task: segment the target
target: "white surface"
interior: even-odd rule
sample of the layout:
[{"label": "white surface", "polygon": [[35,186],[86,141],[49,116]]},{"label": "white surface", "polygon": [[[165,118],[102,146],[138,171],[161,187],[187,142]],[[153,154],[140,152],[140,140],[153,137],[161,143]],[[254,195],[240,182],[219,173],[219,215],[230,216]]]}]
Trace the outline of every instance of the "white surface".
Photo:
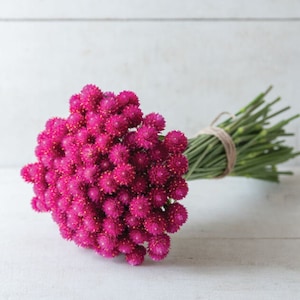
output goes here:
[{"label": "white surface", "polygon": [[[145,112],[157,111],[165,115],[168,129],[181,129],[190,136],[207,126],[221,110],[234,112],[272,84],[276,87],[268,99],[272,100],[279,95],[284,99],[279,107],[292,105],[294,113],[300,112],[300,91],[298,87],[300,75],[300,1],[259,0],[251,1],[176,1],[172,0],[148,1],[97,1],[93,0],[83,1],[66,0],[62,1],[36,0],[20,1],[0,0],[0,104],[1,110],[0,127],[1,131],[0,166],[17,167],[34,160],[33,151],[37,134],[41,131],[47,119],[53,116],[66,116],[69,96],[80,91],[85,83],[95,83],[105,90],[120,91],[124,89],[134,90],[141,99],[142,107]],[[289,128],[296,136],[289,139],[289,143],[300,148],[300,121],[296,120]],[[170,21],[160,20],[151,21],[146,18],[174,18]],[[300,157],[292,163],[300,165]],[[126,20],[126,18],[140,18],[137,20]],[[87,18],[83,22],[75,18]],[[251,22],[244,18],[255,18]],[[124,18],[120,22],[115,18]],[[192,18],[208,18],[198,20]]]},{"label": "white surface", "polygon": [[298,300],[300,296],[300,189],[299,185],[300,169],[296,168],[294,177],[283,177],[281,185],[240,178],[228,178],[221,180],[211,180],[192,182],[189,195],[183,202],[189,210],[189,220],[179,233],[172,235],[172,250],[165,261],[156,264],[148,259],[144,265],[132,268],[124,262],[123,257],[111,260],[100,257],[91,251],[80,249],[72,243],[62,240],[49,214],[35,213],[30,209],[31,186],[22,182],[17,169],[0,169],[0,197],[1,201],[0,226],[1,245],[0,250],[0,299],[6,300],[29,299],[96,299],[107,300],[122,299],[126,300],[143,299],[238,299],[273,300],[280,299]]}]

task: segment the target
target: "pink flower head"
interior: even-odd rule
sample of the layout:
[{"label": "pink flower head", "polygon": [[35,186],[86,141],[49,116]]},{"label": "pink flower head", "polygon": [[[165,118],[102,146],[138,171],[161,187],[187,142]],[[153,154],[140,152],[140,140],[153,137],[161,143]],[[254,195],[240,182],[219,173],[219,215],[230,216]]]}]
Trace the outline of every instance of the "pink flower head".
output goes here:
[{"label": "pink flower head", "polygon": [[44,200],[47,207],[55,207],[59,198],[60,198],[60,195],[55,187],[49,187],[44,193]]},{"label": "pink flower head", "polygon": [[144,117],[143,124],[147,126],[153,127],[159,132],[165,129],[165,120],[163,116],[159,114],[155,113],[151,113]]},{"label": "pink flower head", "polygon": [[33,209],[34,210],[38,212],[46,212],[50,210],[50,208],[48,208],[42,199],[37,197],[33,197],[31,201],[31,206]]},{"label": "pink flower head", "polygon": [[134,93],[131,91],[122,91],[117,97],[118,101],[120,104],[120,105],[124,106],[128,104],[138,105],[139,107],[139,102],[138,98],[135,93]]},{"label": "pink flower head", "polygon": [[100,247],[96,247],[95,250],[97,253],[103,257],[108,258],[113,258],[117,256],[118,254],[119,256],[119,251],[117,249],[109,250],[105,250]]},{"label": "pink flower head", "polygon": [[148,191],[149,187],[149,184],[146,178],[142,176],[137,175],[131,184],[130,189],[131,187],[131,191],[137,194],[144,194]]},{"label": "pink flower head", "polygon": [[71,196],[67,197],[69,196],[61,196],[61,198],[60,196],[58,200],[57,198],[57,208],[61,211],[67,211],[71,205],[72,199],[72,197]]},{"label": "pink flower head", "polygon": [[26,182],[33,183],[34,181],[34,175],[36,174],[33,174],[32,169],[33,164],[28,164],[22,168],[21,171],[21,175]]},{"label": "pink flower head", "polygon": [[93,135],[97,135],[101,133],[105,125],[106,120],[100,115],[95,112],[88,112],[86,115],[86,127],[88,132]]},{"label": "pink flower head", "polygon": [[180,229],[180,225],[177,224],[172,221],[169,221],[167,224],[166,231],[169,233],[175,233]]},{"label": "pink flower head", "polygon": [[123,115],[127,118],[128,124],[130,128],[138,126],[141,122],[142,120],[143,114],[141,110],[138,105],[130,105],[126,107],[125,107],[123,111]]},{"label": "pink flower head", "polygon": [[121,253],[126,254],[132,253],[135,247],[135,244],[128,238],[122,238],[121,240],[120,238],[118,245],[118,249]]},{"label": "pink flower head", "polygon": [[60,143],[61,141],[68,132],[67,126],[66,125],[67,123],[65,119],[55,117],[47,121],[46,126],[46,132],[49,136],[49,138],[57,147],[57,143]]},{"label": "pink flower head", "polygon": [[161,162],[165,161],[168,157],[169,153],[167,149],[163,143],[159,141],[155,146],[151,149],[150,154],[151,159],[156,162]]},{"label": "pink flower head", "polygon": [[112,217],[108,217],[103,220],[103,229],[106,234],[110,236],[115,237],[119,236],[124,230],[125,229],[124,224],[121,219],[111,218]]},{"label": "pink flower head", "polygon": [[107,194],[111,194],[115,192],[117,189],[117,184],[114,179],[112,172],[108,172],[110,171],[103,173],[100,177],[99,182],[99,186],[102,191]]},{"label": "pink flower head", "polygon": [[70,228],[63,223],[60,223],[59,226],[59,230],[62,237],[67,240],[72,240],[72,239],[74,235],[75,231]]},{"label": "pink flower head", "polygon": [[124,204],[127,205],[131,202],[132,196],[131,192],[126,188],[122,188],[124,189],[121,189],[117,195],[117,197],[118,201],[119,201]]},{"label": "pink flower head", "polygon": [[160,188],[156,187],[158,188],[153,188],[150,192],[150,196],[151,202],[154,207],[160,207],[164,206],[167,202],[168,198],[168,196],[166,192],[163,188]]},{"label": "pink flower head", "polygon": [[163,234],[159,235],[150,237],[148,249],[150,257],[154,260],[160,260],[164,258],[168,253],[170,248],[170,237],[166,234]]},{"label": "pink flower head", "polygon": [[81,104],[84,109],[88,111],[94,110],[97,105],[101,99],[102,97],[102,93],[100,89],[97,86],[90,84],[87,85],[82,88],[80,97],[81,101]]},{"label": "pink flower head", "polygon": [[101,223],[98,217],[92,214],[87,214],[83,219],[82,221],[84,228],[87,232],[94,233],[98,233],[101,229]]},{"label": "pink flower head", "polygon": [[[66,135],[63,139],[61,143],[62,147],[65,152],[65,155],[67,155],[66,151],[69,150],[69,153],[76,152],[76,150],[79,142],[81,145],[81,138],[79,135],[79,139],[72,135]],[[87,130],[85,129],[81,129],[85,131]],[[78,133],[82,131],[80,129]]]},{"label": "pink flower head", "polygon": [[62,223],[66,224],[67,219],[67,215],[66,212],[62,212],[61,210],[57,209],[58,210],[53,210],[51,213],[51,214],[53,221],[59,224]]},{"label": "pink flower head", "polygon": [[130,238],[133,242],[137,244],[141,244],[147,241],[148,237],[147,232],[142,228],[138,228],[138,227],[130,230],[129,234]]},{"label": "pink flower head", "polygon": [[43,182],[37,182],[39,183],[34,183],[33,188],[34,191],[38,198],[43,201],[45,200],[45,194],[47,190],[47,184]]},{"label": "pink flower head", "polygon": [[97,135],[95,143],[95,145],[97,149],[100,153],[104,154],[108,153],[110,148],[112,144],[112,139],[108,134],[102,133],[98,135]]},{"label": "pink flower head", "polygon": [[188,162],[187,157],[181,154],[175,154],[168,159],[167,164],[168,168],[172,173],[177,175],[180,176],[184,175],[188,170]]},{"label": "pink flower head", "polygon": [[68,186],[68,190],[70,194],[76,197],[77,196],[81,196],[83,191],[83,181],[80,180],[82,179],[75,176],[71,176],[73,177],[70,177]]},{"label": "pink flower head", "polygon": [[97,148],[93,145],[89,144],[85,144],[87,145],[82,146],[81,153],[81,158],[83,162],[87,165],[94,165],[96,161],[98,155]]},{"label": "pink flower head", "polygon": [[95,162],[98,164],[101,171],[102,172],[108,171],[112,171],[113,169],[113,165],[110,161],[106,156],[102,156],[104,157],[100,157],[98,161]]},{"label": "pink flower head", "polygon": [[167,207],[166,213],[167,211],[167,219],[173,223],[180,226],[184,224],[187,221],[188,215],[187,211],[185,207],[179,203],[176,202],[171,204]]},{"label": "pink flower head", "polygon": [[126,259],[127,263],[133,266],[136,266],[142,264],[144,260],[144,256],[146,255],[146,250],[143,246],[139,245],[137,245],[135,249],[130,253],[126,254]]},{"label": "pink flower head", "polygon": [[70,107],[70,112],[73,113],[80,113],[82,112],[81,99],[80,94],[76,94],[72,96],[71,97],[69,101]]},{"label": "pink flower head", "polygon": [[69,190],[68,186],[69,180],[71,178],[67,177],[68,178],[64,177],[66,176],[62,177],[63,176],[59,177],[56,183],[56,187],[58,191],[61,195],[69,195]]},{"label": "pink flower head", "polygon": [[144,226],[147,232],[153,235],[159,235],[164,233],[166,229],[167,223],[165,218],[163,214],[159,209],[157,212],[153,212],[151,215],[146,218],[144,222]]},{"label": "pink flower head", "polygon": [[117,242],[116,238],[113,237],[102,233],[98,235],[97,240],[99,247],[104,250],[112,250],[117,246]]},{"label": "pink flower head", "polygon": [[187,195],[188,191],[188,186],[186,182],[183,178],[179,177],[175,177],[171,182],[169,186],[169,197],[175,200],[180,200],[184,198]]},{"label": "pink flower head", "polygon": [[135,176],[135,172],[133,166],[129,164],[121,164],[117,166],[116,167],[113,171],[113,177],[117,184],[118,183],[120,185],[129,186],[130,184],[133,180]]},{"label": "pink flower head", "polygon": [[128,96],[126,91],[121,92],[118,96],[117,94],[117,99],[120,106],[121,107],[126,107],[129,103],[129,96]]},{"label": "pink flower head", "polygon": [[89,203],[87,203],[85,198],[81,197],[74,197],[72,202],[72,206],[70,208],[68,212],[76,214],[80,218],[85,216],[87,213],[89,207],[90,209],[90,207]]},{"label": "pink flower head", "polygon": [[125,215],[124,218],[125,224],[126,224],[128,228],[136,228],[140,226],[142,224],[142,220],[141,219],[134,216],[128,211]]},{"label": "pink flower head", "polygon": [[109,156],[110,161],[116,165],[122,164],[123,163],[127,163],[129,158],[129,151],[127,147],[121,144],[117,144],[113,146],[110,151]]},{"label": "pink flower head", "polygon": [[108,114],[114,113],[118,110],[119,106],[119,104],[117,99],[113,94],[109,94],[104,96],[100,104],[100,111],[104,113],[105,115]]},{"label": "pink flower head", "polygon": [[82,219],[75,211],[69,210],[67,214],[67,218],[66,225],[71,229],[75,231],[81,226]]},{"label": "pink flower head", "polygon": [[125,145],[131,149],[135,151],[138,146],[136,142],[137,135],[136,132],[130,131],[129,131],[124,135],[123,140],[124,145]]},{"label": "pink flower head", "polygon": [[79,144],[83,145],[88,143],[91,136],[86,128],[81,128],[77,133],[75,139],[73,136],[69,136],[69,141],[64,139],[64,143],[63,145],[65,149],[65,145],[64,145],[66,142],[66,147],[68,147],[68,142],[74,141],[72,142],[74,142],[72,146],[74,147],[76,143],[81,143]]},{"label": "pink flower head", "polygon": [[170,131],[166,136],[164,142],[165,145],[168,150],[172,153],[181,153],[186,150],[188,142],[186,137],[182,132],[178,131]]},{"label": "pink flower head", "polygon": [[68,117],[67,122],[67,124],[66,125],[69,131],[70,132],[74,133],[78,131],[79,129],[83,127],[85,123],[84,116],[79,113],[73,113]]},{"label": "pink flower head", "polygon": [[149,178],[151,183],[155,185],[163,185],[168,181],[170,174],[168,170],[165,166],[160,165],[156,165],[149,170]]},{"label": "pink flower head", "polygon": [[115,201],[115,199],[113,198],[107,198],[104,202],[102,207],[104,212],[105,212],[106,216],[114,218],[119,218],[124,211],[124,208],[122,204],[119,202]]},{"label": "pink flower head", "polygon": [[138,171],[147,170],[150,164],[150,158],[148,154],[144,152],[136,152],[131,158],[132,163]]},{"label": "pink flower head", "polygon": [[92,247],[95,241],[94,242],[93,236],[92,234],[85,230],[85,228],[81,227],[77,229],[73,237],[73,241],[79,246],[87,248]]},{"label": "pink flower head", "polygon": [[141,126],[137,131],[136,141],[139,146],[145,149],[150,149],[154,147],[158,142],[158,134],[156,129],[152,127],[148,126]]},{"label": "pink flower head", "polygon": [[91,198],[91,201],[97,203],[101,203],[103,199],[103,195],[100,191],[99,187],[95,186],[91,186],[88,190],[88,196],[90,200]]},{"label": "pink flower head", "polygon": [[132,199],[129,209],[132,215],[138,218],[145,218],[150,212],[150,203],[148,198],[144,196],[139,196],[137,197]]},{"label": "pink flower head", "polygon": [[110,258],[123,254],[130,265],[138,265],[142,263],[147,252],[152,260],[159,261],[166,257],[170,247],[170,237],[166,234],[177,232],[187,219],[187,210],[177,202],[186,196],[189,188],[182,176],[187,172],[188,164],[183,152],[186,148],[187,140],[181,132],[173,131],[164,136],[159,134],[165,127],[165,119],[157,113],[151,113],[143,117],[138,98],[133,92],[124,91],[117,95],[111,92],[103,92],[94,85],[86,85],[79,94],[72,96],[70,100],[70,115],[66,118],[52,118],[46,122],[45,129],[38,135],[35,153],[38,162],[22,167],[21,174],[25,181],[33,184],[34,197],[31,201],[32,208],[39,212],[50,212],[53,220],[58,226],[61,236],[76,243],[79,247],[90,248],[104,257]]},{"label": "pink flower head", "polygon": [[125,117],[121,115],[111,115],[108,119],[105,125],[105,129],[107,133],[113,137],[119,137],[121,136],[127,131],[128,127],[127,128],[128,124],[127,121]]},{"label": "pink flower head", "polygon": [[33,182],[37,183],[43,181],[44,181],[44,177],[46,172],[46,168],[40,163],[32,163],[34,164],[29,164],[22,168],[21,170],[21,174],[23,177],[25,181],[33,183]]},{"label": "pink flower head", "polygon": [[83,172],[83,176],[86,181],[86,182],[91,183],[93,183],[98,174],[99,170],[98,166],[94,165],[93,166],[89,166],[85,168],[84,168]]}]

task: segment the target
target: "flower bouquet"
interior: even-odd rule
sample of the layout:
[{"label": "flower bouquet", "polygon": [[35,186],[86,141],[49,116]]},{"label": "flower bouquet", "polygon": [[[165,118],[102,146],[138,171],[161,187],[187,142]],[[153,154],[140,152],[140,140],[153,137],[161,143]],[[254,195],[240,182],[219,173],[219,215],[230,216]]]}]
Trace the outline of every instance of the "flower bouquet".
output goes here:
[{"label": "flower bouquet", "polygon": [[21,174],[25,181],[33,183],[34,196],[31,202],[32,208],[39,212],[50,212],[63,238],[74,241],[78,246],[92,249],[102,256],[110,258],[124,253],[127,262],[132,265],[141,265],[147,253],[153,261],[161,261],[168,255],[170,247],[170,235],[178,231],[188,218],[188,212],[181,202],[188,193],[187,181],[202,178],[220,178],[226,176],[242,176],[278,182],[278,175],[292,173],[277,171],[277,164],[284,162],[300,154],[284,144],[282,137],[292,135],[285,132],[284,126],[300,115],[269,125],[270,119],[288,109],[288,107],[271,113],[272,106],[281,99],[278,98],[267,104],[264,98],[270,89],[261,94],[245,107],[215,127],[216,120],[207,128],[199,132],[198,136],[188,139],[181,131],[171,131],[164,134],[165,120],[160,114],[152,113],[144,116],[140,108],[138,97],[133,92],[124,91],[116,95],[111,92],[103,92],[95,85],[86,85],[79,94],[73,95],[70,99],[70,115],[66,118],[53,118],[47,121],[44,130],[38,135],[35,153],[38,161],[22,168]]}]

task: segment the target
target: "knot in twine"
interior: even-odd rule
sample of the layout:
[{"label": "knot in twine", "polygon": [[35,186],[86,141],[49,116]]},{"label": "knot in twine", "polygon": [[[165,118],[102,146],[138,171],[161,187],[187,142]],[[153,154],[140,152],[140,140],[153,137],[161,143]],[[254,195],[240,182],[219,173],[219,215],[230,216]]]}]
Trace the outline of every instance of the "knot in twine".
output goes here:
[{"label": "knot in twine", "polygon": [[219,119],[222,115],[230,115],[234,120],[235,116],[228,112],[222,112],[213,120],[209,127],[203,129],[198,133],[200,134],[204,134],[213,135],[217,137],[220,140],[224,147],[226,155],[227,160],[227,164],[226,168],[222,174],[216,177],[217,178],[222,178],[228,175],[233,169],[235,165],[236,161],[236,148],[234,143],[230,135],[223,129],[219,127],[214,126],[214,125]]}]

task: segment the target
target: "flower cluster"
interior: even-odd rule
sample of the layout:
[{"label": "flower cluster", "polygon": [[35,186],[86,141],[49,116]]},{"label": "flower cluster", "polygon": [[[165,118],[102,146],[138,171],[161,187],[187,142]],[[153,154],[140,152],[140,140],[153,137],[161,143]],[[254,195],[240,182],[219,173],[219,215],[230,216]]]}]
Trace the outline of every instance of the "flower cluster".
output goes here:
[{"label": "flower cluster", "polygon": [[70,114],[67,119],[53,118],[47,121],[44,131],[39,134],[35,153],[39,161],[22,167],[21,173],[25,181],[33,183],[35,196],[32,200],[32,208],[39,212],[50,211],[54,220],[58,225],[61,234],[65,239],[72,240],[79,246],[91,248],[104,257],[114,257],[120,254],[125,254],[127,262],[132,265],[142,264],[146,252],[155,261],[163,260],[167,255],[170,247],[170,238],[168,234],[176,232],[187,219],[187,212],[184,206],[177,202],[185,197],[188,191],[187,183],[182,176],[188,171],[188,162],[183,153],[187,146],[187,140],[182,132],[172,131],[163,136],[159,133],[165,129],[165,120],[161,115],[154,113],[143,116],[137,96],[132,92],[124,91],[116,95],[110,92],[103,93],[99,88],[93,85],[86,85],[79,94],[72,96],[70,100]]}]

